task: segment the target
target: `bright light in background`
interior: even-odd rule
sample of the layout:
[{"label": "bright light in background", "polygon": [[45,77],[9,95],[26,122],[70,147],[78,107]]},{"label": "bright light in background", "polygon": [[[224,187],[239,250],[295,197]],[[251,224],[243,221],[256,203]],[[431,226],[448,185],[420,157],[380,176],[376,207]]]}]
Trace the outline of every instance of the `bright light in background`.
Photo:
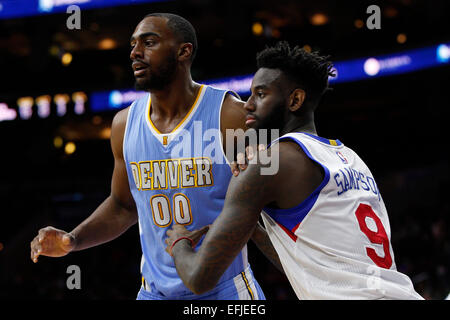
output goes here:
[{"label": "bright light in background", "polygon": [[407,36],[403,33],[399,33],[401,34],[398,34],[396,39],[398,43],[402,44],[406,42],[407,40]]},{"label": "bright light in background", "polygon": [[450,47],[444,44],[442,44],[438,46],[437,51],[437,60],[440,62],[448,62],[450,59]]},{"label": "bright light in background", "polygon": [[87,95],[83,92],[79,91],[81,92],[76,92],[72,94],[72,99],[75,105],[74,106],[74,112],[77,114],[83,114],[85,111],[85,103],[87,100]]},{"label": "bright light in background", "polygon": [[315,14],[311,16],[310,21],[311,24],[316,26],[320,26],[325,24],[328,23],[328,16],[323,13],[315,13]]},{"label": "bright light in background", "polygon": [[329,77],[328,79],[331,80],[329,79],[334,79],[334,80],[338,78],[339,74],[338,76],[338,69],[334,66],[333,66],[330,71],[333,73],[334,73],[334,77],[330,76]]},{"label": "bright light in background", "polygon": [[116,90],[112,91],[109,97],[109,101],[110,105],[114,106],[118,106],[117,107],[121,105],[123,101],[121,92]]},{"label": "bright light in background", "polygon": [[63,116],[66,114],[67,110],[67,103],[68,103],[70,99],[68,95],[66,94],[56,94],[54,97],[54,101],[57,107],[57,115],[59,116]]},{"label": "bright light in background", "polygon": [[117,45],[116,41],[110,38],[104,38],[106,39],[102,39],[99,43],[98,46],[100,50],[109,50],[113,49],[117,47]]},{"label": "bright light in background", "polygon": [[17,100],[17,103],[19,107],[19,114],[21,119],[30,119],[32,115],[33,112],[32,107],[34,103],[34,99],[31,97],[22,97]]},{"label": "bright light in background", "polygon": [[68,66],[72,61],[73,59],[72,54],[68,53],[64,53],[61,58],[61,61],[64,66]]},{"label": "bright light in background", "polygon": [[107,128],[103,128],[100,132],[100,137],[103,139],[109,139],[111,136],[111,128],[109,127],[105,127]]},{"label": "bright light in background", "polygon": [[17,114],[16,110],[12,109],[10,109],[6,103],[0,103],[0,121],[9,120],[13,120],[17,118]]},{"label": "bright light in background", "polygon": [[307,44],[306,43],[303,47],[303,48],[305,51],[310,53],[312,50],[311,46]]},{"label": "bright light in background", "polygon": [[56,136],[53,140],[53,144],[55,147],[56,148],[61,148],[63,144],[63,140],[60,136]]},{"label": "bright light in background", "polygon": [[263,27],[261,23],[257,22],[255,22],[252,26],[252,30],[253,34],[258,36],[262,34],[263,32]]},{"label": "bright light in background", "polygon": [[50,110],[51,101],[51,97],[48,95],[43,95],[36,98],[36,103],[38,107],[37,113],[40,118],[47,118],[50,114],[51,108]]},{"label": "bright light in background", "polygon": [[75,143],[71,142],[68,142],[65,146],[64,150],[66,154],[71,155],[69,154],[73,154],[76,150],[76,146]]},{"label": "bright light in background", "polygon": [[364,64],[364,70],[367,75],[372,76],[376,75],[380,70],[380,64],[378,60],[374,58],[368,58]]}]

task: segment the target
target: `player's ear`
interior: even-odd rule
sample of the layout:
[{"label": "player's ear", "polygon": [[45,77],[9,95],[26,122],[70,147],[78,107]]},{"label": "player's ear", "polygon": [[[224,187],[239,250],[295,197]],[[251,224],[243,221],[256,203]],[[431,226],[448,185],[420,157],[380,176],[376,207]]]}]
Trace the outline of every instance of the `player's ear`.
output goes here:
[{"label": "player's ear", "polygon": [[190,60],[193,52],[193,45],[190,43],[182,43],[179,48],[178,53],[178,59],[181,61]]},{"label": "player's ear", "polygon": [[289,103],[289,109],[291,112],[295,112],[300,109],[303,104],[306,97],[306,92],[302,89],[298,88],[294,90],[293,90],[290,96]]}]

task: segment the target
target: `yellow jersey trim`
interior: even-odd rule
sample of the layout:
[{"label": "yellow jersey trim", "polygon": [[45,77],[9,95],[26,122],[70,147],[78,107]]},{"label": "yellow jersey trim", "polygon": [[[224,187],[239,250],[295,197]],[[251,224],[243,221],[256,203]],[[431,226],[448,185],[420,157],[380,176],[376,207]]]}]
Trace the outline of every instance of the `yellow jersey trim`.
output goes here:
[{"label": "yellow jersey trim", "polygon": [[[151,97],[150,95],[149,101],[148,112],[147,114],[148,120],[150,124],[157,134],[163,135],[167,135],[175,132],[186,120],[190,115],[195,108],[205,86],[201,85],[195,100],[188,112],[175,128],[170,131],[172,132],[166,133],[161,133],[156,127],[153,123],[150,116],[151,112]],[[167,145],[167,139],[166,141],[165,145],[166,143]]]}]

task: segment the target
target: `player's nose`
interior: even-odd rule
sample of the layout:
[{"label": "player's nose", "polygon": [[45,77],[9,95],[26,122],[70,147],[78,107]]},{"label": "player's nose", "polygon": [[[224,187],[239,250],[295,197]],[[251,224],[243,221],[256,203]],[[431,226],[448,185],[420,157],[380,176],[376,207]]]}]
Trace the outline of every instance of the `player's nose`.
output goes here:
[{"label": "player's nose", "polygon": [[250,96],[246,102],[244,104],[244,109],[249,112],[254,112],[256,109],[256,107],[253,100],[252,96]]},{"label": "player's nose", "polygon": [[137,43],[132,49],[130,53],[130,59],[133,61],[137,59],[138,58],[142,58],[143,56],[143,52],[141,46],[140,47]]}]

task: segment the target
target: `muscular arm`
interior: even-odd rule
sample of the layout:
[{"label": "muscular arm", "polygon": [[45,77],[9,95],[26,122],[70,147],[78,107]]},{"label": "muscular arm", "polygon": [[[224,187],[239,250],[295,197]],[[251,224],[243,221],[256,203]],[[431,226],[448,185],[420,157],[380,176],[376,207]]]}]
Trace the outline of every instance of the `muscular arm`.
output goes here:
[{"label": "muscular arm", "polygon": [[126,167],[124,162],[122,147],[128,109],[119,112],[115,117],[112,125],[111,144],[114,157],[114,168],[111,186],[111,193],[103,203],[84,221],[69,233],[49,226],[45,228],[40,229],[37,236],[30,242],[31,252],[31,259],[36,263],[40,255],[55,257],[65,256],[72,251],[82,250],[91,247],[113,240],[125,231],[137,221],[137,212],[134,201],[130,192],[127,177]]},{"label": "muscular arm", "polygon": [[[222,212],[210,228],[198,252],[193,251],[188,241],[184,240],[178,242],[173,246],[172,253],[179,276],[190,290],[198,294],[205,292],[213,288],[223,273],[252,235],[257,225],[261,209],[269,204],[275,204],[280,210],[295,207],[303,201],[319,186],[323,179],[323,173],[319,167],[309,159],[299,146],[292,142],[281,142],[279,146],[279,171],[272,175],[261,175],[262,166],[258,164],[250,164],[247,169],[231,179]],[[170,236],[170,241],[165,241],[168,245],[180,236],[175,233]]]},{"label": "muscular arm", "polygon": [[[241,129],[244,131],[248,129],[245,124],[247,113],[244,108],[244,102],[240,100],[231,94],[227,94],[224,100],[221,115],[221,130],[223,138],[223,143],[224,151],[230,163],[236,160],[236,152],[230,155],[227,154],[226,133],[226,129],[230,129],[237,130]],[[284,272],[276,252],[264,228],[258,224],[251,238],[260,251],[282,272]],[[236,146],[237,136],[234,140]]]},{"label": "muscular arm", "polygon": [[113,240],[137,222],[137,213],[134,201],[130,192],[127,177],[126,167],[123,157],[123,140],[128,109],[119,112],[114,118],[111,131],[111,145],[114,158],[114,167],[111,185],[111,193],[97,209],[84,221],[71,232],[75,239],[75,246],[74,250],[81,250]]},{"label": "muscular arm", "polygon": [[251,165],[237,177],[232,178],[229,186],[223,211],[210,228],[197,254],[191,249],[187,241],[180,241],[173,249],[173,254],[177,271],[186,286],[195,293],[200,294],[213,288],[223,273],[250,238],[257,224],[261,210],[268,203],[274,200],[276,196],[275,186],[276,176],[265,176],[260,174],[260,165]]},{"label": "muscular arm", "polygon": [[[245,124],[246,118],[247,113],[244,108],[244,102],[240,100],[231,94],[227,94],[224,100],[221,112],[221,129],[223,146],[224,152],[227,158],[230,163],[236,160],[236,153],[237,136],[235,136],[233,140],[227,139],[227,130],[242,130],[243,133],[248,129]],[[229,143],[231,141],[235,142],[234,143],[233,153],[227,152],[232,146],[227,146],[227,142]]]}]

